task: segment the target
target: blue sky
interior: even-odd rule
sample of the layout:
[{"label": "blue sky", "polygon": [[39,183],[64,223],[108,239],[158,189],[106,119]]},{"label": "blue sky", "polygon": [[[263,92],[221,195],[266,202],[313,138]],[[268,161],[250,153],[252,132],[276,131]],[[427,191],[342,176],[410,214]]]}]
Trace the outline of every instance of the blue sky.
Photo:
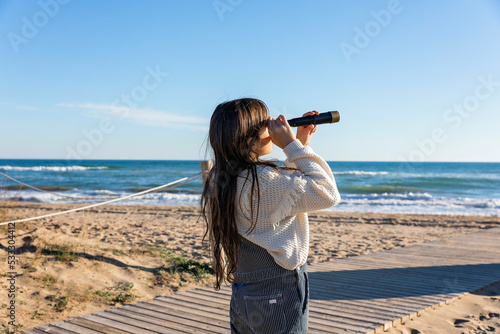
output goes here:
[{"label": "blue sky", "polygon": [[[386,161],[477,161],[500,162],[500,2],[491,0],[465,1],[373,1],[267,1],[261,0],[163,1],[42,0],[38,1],[0,1],[0,158],[109,159],[204,159],[209,119],[216,105],[225,100],[248,96],[262,99],[269,107],[273,117],[283,114],[290,119],[310,110],[341,112],[341,123],[319,126],[310,146],[327,160]],[[272,156],[281,159],[285,157],[276,146]]]}]

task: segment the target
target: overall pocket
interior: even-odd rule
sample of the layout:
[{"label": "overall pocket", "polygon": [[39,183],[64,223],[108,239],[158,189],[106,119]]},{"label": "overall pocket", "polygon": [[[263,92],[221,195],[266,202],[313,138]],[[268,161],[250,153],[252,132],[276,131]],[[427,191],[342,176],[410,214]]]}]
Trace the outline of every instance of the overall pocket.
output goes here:
[{"label": "overall pocket", "polygon": [[284,302],[282,294],[272,294],[274,295],[260,296],[244,296],[244,300],[248,322],[253,331],[257,334],[272,333],[283,333],[286,329],[286,324],[284,308]]}]

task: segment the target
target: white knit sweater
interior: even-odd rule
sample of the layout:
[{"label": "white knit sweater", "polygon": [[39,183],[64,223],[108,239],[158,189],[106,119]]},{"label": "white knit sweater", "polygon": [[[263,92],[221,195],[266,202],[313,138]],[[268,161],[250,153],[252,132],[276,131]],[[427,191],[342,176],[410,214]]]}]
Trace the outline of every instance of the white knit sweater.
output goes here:
[{"label": "white knit sweater", "polygon": [[[237,187],[237,195],[236,216],[239,233],[248,240],[266,249],[273,257],[278,265],[286,269],[293,270],[307,261],[309,246],[309,225],[307,212],[328,208],[335,205],[341,200],[332,171],[324,159],[318,155],[308,146],[304,147],[299,140],[295,139],[283,149],[287,157],[284,166],[300,168],[305,174],[298,171],[275,171],[272,167],[258,166],[257,170],[260,188],[259,214],[255,229],[250,234],[246,233],[251,224],[250,198],[252,181],[248,171],[243,172],[238,178]],[[257,194],[254,193],[254,221],[257,208]],[[248,181],[244,182],[248,175]]]}]

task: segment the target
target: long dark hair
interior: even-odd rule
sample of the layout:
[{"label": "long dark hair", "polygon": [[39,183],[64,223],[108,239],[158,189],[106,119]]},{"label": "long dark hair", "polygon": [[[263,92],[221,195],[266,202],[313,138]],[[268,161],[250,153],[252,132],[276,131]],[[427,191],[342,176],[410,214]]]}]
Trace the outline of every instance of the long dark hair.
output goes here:
[{"label": "long dark hair", "polygon": [[[271,161],[262,161],[258,159],[258,153],[253,150],[254,144],[259,147],[260,138],[259,134],[263,126],[267,125],[268,109],[263,101],[251,98],[243,98],[222,103],[217,106],[210,120],[209,139],[214,157],[214,164],[209,173],[204,184],[201,199],[201,214],[206,223],[206,229],[203,241],[209,234],[209,246],[212,257],[212,266],[216,276],[214,290],[219,290],[221,285],[225,280],[230,283],[234,282],[233,274],[236,270],[239,248],[239,241],[238,228],[236,222],[235,200],[238,175],[245,170],[249,171],[245,183],[251,178],[251,203],[250,203],[252,222],[249,230],[253,230],[256,224],[259,208],[259,184],[257,176],[257,165],[264,165],[279,169],[278,165]],[[257,210],[254,221],[253,202],[253,195],[255,190],[257,194]]]}]

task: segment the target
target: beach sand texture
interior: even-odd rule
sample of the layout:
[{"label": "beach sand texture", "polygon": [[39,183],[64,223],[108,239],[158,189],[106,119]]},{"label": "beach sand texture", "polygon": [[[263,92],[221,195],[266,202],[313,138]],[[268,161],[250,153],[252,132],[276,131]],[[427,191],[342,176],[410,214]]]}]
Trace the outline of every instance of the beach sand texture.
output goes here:
[{"label": "beach sand texture", "polygon": [[497,333],[500,331],[500,281],[496,283],[468,294],[459,299],[453,301],[448,305],[425,312],[419,317],[412,319],[401,325],[389,329],[388,333],[393,334],[460,334],[464,333],[469,334],[474,334]]},{"label": "beach sand texture", "polygon": [[[83,211],[16,225],[17,268],[16,297],[16,322],[22,330],[64,319],[154,298],[202,285],[212,284],[213,276],[205,273],[209,256],[201,243],[205,229],[197,207],[185,206],[137,206],[109,205]],[[331,212],[310,212],[310,248],[308,264],[312,264],[400,247],[432,240],[442,240],[457,234],[476,231],[500,225],[500,219],[495,217],[379,214]],[[494,285],[481,294],[471,294],[447,306],[431,311],[399,328],[390,329],[393,333],[479,333],[490,328],[500,331],[499,321],[500,305],[499,288]],[[78,204],[50,204],[19,202],[0,202],[0,221],[35,216],[78,207]],[[7,306],[7,282],[2,281],[1,306],[4,311]],[[7,245],[7,228],[0,229],[0,243],[3,251]],[[4,250],[0,255],[0,265],[3,275],[7,270],[7,255]],[[8,319],[5,311],[0,316],[1,330],[5,329]]]}]

